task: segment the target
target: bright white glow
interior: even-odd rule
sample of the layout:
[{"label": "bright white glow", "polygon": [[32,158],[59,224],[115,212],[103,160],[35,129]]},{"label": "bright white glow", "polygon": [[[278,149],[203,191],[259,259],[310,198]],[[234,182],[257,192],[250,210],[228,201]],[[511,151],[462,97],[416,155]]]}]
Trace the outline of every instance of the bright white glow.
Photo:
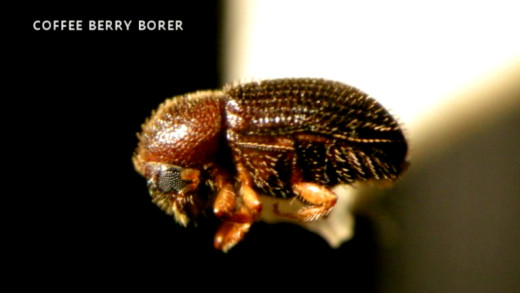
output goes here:
[{"label": "bright white glow", "polygon": [[229,22],[227,26],[227,68],[226,81],[249,78],[302,77],[320,77],[342,81],[355,86],[372,95],[399,117],[407,125],[413,125],[424,118],[425,114],[435,110],[445,99],[454,98],[453,93],[482,80],[483,76],[491,74],[499,67],[520,59],[519,16],[520,2],[516,1],[335,1],[269,0],[255,1],[229,0],[227,8]]}]

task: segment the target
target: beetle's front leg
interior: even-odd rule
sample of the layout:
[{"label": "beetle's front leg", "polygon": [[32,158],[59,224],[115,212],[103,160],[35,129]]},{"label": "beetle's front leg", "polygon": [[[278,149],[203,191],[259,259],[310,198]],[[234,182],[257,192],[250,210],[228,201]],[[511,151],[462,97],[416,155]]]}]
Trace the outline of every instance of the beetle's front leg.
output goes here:
[{"label": "beetle's front leg", "polygon": [[215,169],[212,175],[216,187],[218,191],[213,207],[215,215],[223,220],[214,237],[214,247],[226,252],[241,240],[249,230],[251,224],[259,218],[262,206],[259,198],[257,194],[252,188],[252,182],[242,164],[238,162],[237,166],[238,180],[240,184],[238,195],[235,190],[230,176],[223,170]]},{"label": "beetle's front leg", "polygon": [[213,175],[218,192],[213,205],[214,214],[219,218],[238,223],[250,223],[256,221],[260,215],[262,207],[260,199],[258,195],[252,188],[252,181],[242,163],[238,162],[237,165],[238,181],[240,185],[238,195],[235,190],[229,175],[222,170],[217,170]]},{"label": "beetle's front leg", "polygon": [[238,223],[230,221],[224,220],[219,227],[215,235],[214,240],[214,247],[225,252],[226,252],[233,247],[242,240],[249,230],[252,223]]}]

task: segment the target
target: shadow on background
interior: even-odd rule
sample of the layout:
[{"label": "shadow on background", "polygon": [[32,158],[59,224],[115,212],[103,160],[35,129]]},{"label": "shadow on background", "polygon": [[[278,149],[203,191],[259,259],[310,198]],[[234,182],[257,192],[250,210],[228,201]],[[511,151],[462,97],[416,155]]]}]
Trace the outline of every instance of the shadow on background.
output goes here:
[{"label": "shadow on background", "polygon": [[[383,250],[382,283],[386,292],[515,292],[520,286],[518,275],[520,271],[520,236],[516,231],[520,231],[520,182],[518,178],[520,171],[520,108],[503,117],[497,117],[493,124],[485,127],[440,153],[431,150],[435,160],[428,160],[417,169],[412,166],[402,182],[391,192],[396,196],[388,196],[383,203],[400,224],[398,244]],[[520,100],[520,88],[509,92]]]}]

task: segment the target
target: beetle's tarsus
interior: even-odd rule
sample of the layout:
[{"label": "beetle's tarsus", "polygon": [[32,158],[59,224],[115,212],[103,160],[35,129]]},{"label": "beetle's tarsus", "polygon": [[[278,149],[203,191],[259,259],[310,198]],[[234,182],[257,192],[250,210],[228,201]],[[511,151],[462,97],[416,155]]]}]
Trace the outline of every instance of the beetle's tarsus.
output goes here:
[{"label": "beetle's tarsus", "polygon": [[297,211],[297,215],[300,220],[305,221],[313,221],[329,214],[336,203],[337,197],[330,189],[318,184],[307,182],[301,182],[293,184],[293,190],[304,203],[309,204]]},{"label": "beetle's tarsus", "polygon": [[216,233],[214,239],[214,247],[219,250],[222,250],[223,252],[227,252],[239,242],[242,240],[245,235],[250,229],[251,223],[238,223],[224,220],[221,224]]}]

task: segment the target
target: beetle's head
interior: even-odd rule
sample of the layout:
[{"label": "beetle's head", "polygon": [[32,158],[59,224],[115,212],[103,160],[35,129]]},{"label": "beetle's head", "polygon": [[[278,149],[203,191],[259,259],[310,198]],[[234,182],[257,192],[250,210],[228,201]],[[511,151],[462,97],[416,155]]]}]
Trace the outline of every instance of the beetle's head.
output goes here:
[{"label": "beetle's head", "polygon": [[147,179],[149,190],[154,202],[169,214],[173,215],[180,224],[187,225],[190,219],[200,213],[204,209],[207,195],[198,187],[201,180],[201,170],[216,158],[220,139],[224,133],[222,114],[225,102],[223,94],[217,91],[204,91],[175,97],[164,102],[142,126],[142,132],[138,135],[139,143],[133,157],[135,170]]},{"label": "beetle's head", "polygon": [[190,219],[197,216],[204,208],[204,204],[201,198],[196,195],[199,188],[200,178],[200,170],[191,168],[184,168],[177,166],[163,163],[149,162],[141,166],[142,175],[147,179],[148,189],[154,203],[155,203],[168,214],[173,215],[178,223],[184,226],[188,224]]}]

